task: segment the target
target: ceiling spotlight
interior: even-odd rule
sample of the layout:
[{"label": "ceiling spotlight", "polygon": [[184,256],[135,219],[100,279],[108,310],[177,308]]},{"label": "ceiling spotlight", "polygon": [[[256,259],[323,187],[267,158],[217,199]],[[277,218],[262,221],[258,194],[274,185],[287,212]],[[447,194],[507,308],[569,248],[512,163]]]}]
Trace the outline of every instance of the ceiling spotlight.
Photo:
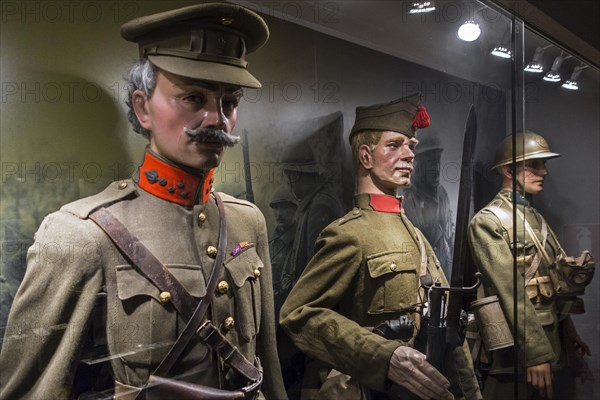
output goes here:
[{"label": "ceiling spotlight", "polygon": [[480,36],[481,32],[478,24],[477,24],[472,20],[467,21],[459,27],[457,34],[460,39],[469,42],[476,40]]},{"label": "ceiling spotlight", "polygon": [[577,90],[579,89],[578,85],[576,81],[567,80],[562,86],[564,88],[572,90]]},{"label": "ceiling spotlight", "polygon": [[512,54],[511,50],[510,50],[506,47],[501,45],[496,47],[492,50],[491,54],[502,58],[511,58]]},{"label": "ceiling spotlight", "polygon": [[499,46],[494,47],[490,54],[501,58],[505,58],[510,59],[512,56],[512,52],[509,48],[510,38],[510,25],[506,27],[503,35],[502,40]]},{"label": "ceiling spotlight", "polygon": [[560,67],[565,59],[569,58],[572,56],[563,57],[563,52],[561,52],[561,54],[555,58],[550,71],[547,72],[543,78],[545,80],[551,82],[558,82],[561,80],[561,76],[559,72]]},{"label": "ceiling spotlight", "polygon": [[411,7],[409,11],[409,14],[421,13],[425,13],[433,11],[436,9],[433,1],[423,1],[419,2],[414,2]]},{"label": "ceiling spotlight", "polygon": [[576,66],[574,69],[572,74],[570,78],[563,83],[562,87],[567,89],[574,90],[578,90],[578,85],[577,81],[583,69],[587,68],[587,66],[583,65],[579,66]]},{"label": "ceiling spotlight", "polygon": [[536,73],[542,73],[543,71],[543,66],[541,62],[541,59],[545,50],[546,49],[552,45],[548,45],[544,47],[536,47],[536,48],[532,61],[525,66],[524,71]]}]

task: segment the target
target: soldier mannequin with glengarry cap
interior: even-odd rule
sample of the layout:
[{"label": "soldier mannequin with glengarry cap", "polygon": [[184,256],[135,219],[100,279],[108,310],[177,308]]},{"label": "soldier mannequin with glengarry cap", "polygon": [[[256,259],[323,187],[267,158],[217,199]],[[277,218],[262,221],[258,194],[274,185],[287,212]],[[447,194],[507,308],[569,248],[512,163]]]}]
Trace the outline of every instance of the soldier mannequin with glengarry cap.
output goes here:
[{"label": "soldier mannequin with glengarry cap", "polygon": [[[398,399],[391,392],[392,384],[399,385],[419,398],[458,399],[477,399],[481,397],[468,352],[465,347],[457,347],[447,359],[447,379],[425,360],[420,336],[424,294],[420,287],[420,277],[429,274],[444,285],[447,281],[429,243],[404,214],[401,198],[396,197],[397,190],[410,184],[414,155],[413,150],[417,144],[416,129],[429,126],[429,117],[421,103],[420,93],[387,103],[357,108],[355,123],[350,134],[357,181],[354,209],[325,228],[318,237],[313,257],[289,295],[281,310],[280,323],[291,339],[309,358],[302,390],[302,399]],[[394,338],[381,336],[373,330],[387,321],[404,321],[403,332]]]},{"label": "soldier mannequin with glengarry cap", "polygon": [[[113,183],[101,193],[63,206],[61,210],[46,217],[36,235],[36,242],[29,253],[27,271],[12,307],[0,357],[0,398],[64,399],[84,395],[77,373],[79,360],[91,358],[90,366],[107,362],[115,384],[115,399],[134,399],[183,331],[188,319],[176,304],[175,294],[160,290],[90,218],[103,207],[159,261],[196,303],[207,295],[209,279],[218,254],[224,254],[223,271],[206,317],[246,360],[260,359],[264,377],[257,399],[286,399],[275,344],[273,297],[265,218],[254,204],[223,194],[217,195],[212,188],[214,169],[220,164],[225,148],[235,145],[239,139],[233,135],[242,87],[260,88],[260,83],[246,68],[245,55],[262,47],[270,34],[262,17],[244,7],[223,3],[205,3],[139,18],[124,24],[120,32],[125,39],[138,44],[140,60],[133,65],[128,76],[128,118],[134,130],[150,140],[139,167],[131,179]],[[199,337],[194,335],[170,370],[169,377],[182,382],[233,391],[246,384],[239,374]],[[216,197],[220,197],[228,220],[226,246],[219,246],[220,219]],[[61,256],[50,259],[37,251],[51,244],[62,247]],[[105,343],[107,347],[91,348],[90,343]],[[92,356],[90,351],[100,349],[104,352]]]}]

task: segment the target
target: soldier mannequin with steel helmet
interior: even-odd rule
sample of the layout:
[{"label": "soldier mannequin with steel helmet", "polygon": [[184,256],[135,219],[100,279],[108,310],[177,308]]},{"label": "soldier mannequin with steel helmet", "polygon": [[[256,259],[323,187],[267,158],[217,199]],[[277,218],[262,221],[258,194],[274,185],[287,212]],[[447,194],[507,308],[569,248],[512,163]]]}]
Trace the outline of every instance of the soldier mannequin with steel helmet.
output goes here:
[{"label": "soldier mannequin with steel helmet", "polygon": [[[469,240],[475,264],[483,276],[484,296],[497,295],[510,331],[522,350],[521,354],[524,374],[518,379],[528,385],[519,389],[519,398],[567,398],[561,395],[567,388],[560,375],[566,366],[566,350],[573,350],[581,355],[590,354],[588,347],[577,334],[569,313],[578,311],[573,305],[577,298],[564,299],[556,296],[556,289],[550,276],[551,264],[564,253],[554,233],[539,212],[530,205],[529,197],[541,192],[548,172],[545,161],[560,156],[552,151],[544,138],[536,133],[527,131],[516,134],[516,163],[512,164],[513,147],[512,136],[505,138],[498,149],[494,167],[502,176],[502,189],[490,203],[475,215],[469,226]],[[510,346],[492,351],[488,354],[490,367],[484,390],[484,399],[504,399],[512,395],[515,379],[513,374],[514,356],[514,347]],[[516,246],[518,272],[517,294],[513,292],[513,250]],[[513,208],[518,215],[517,232],[513,232]],[[518,312],[517,332],[513,327],[515,301]],[[513,177],[517,182],[513,194]]]},{"label": "soldier mannequin with steel helmet", "polygon": [[[409,184],[414,156],[413,150],[418,141],[415,136],[416,129],[429,126],[429,118],[422,105],[419,93],[387,103],[357,108],[355,123],[350,135],[357,178],[357,191],[354,209],[329,225],[319,234],[314,255],[282,307],[280,319],[281,325],[292,340],[313,362],[308,363],[302,390],[302,399],[359,399],[365,389],[369,399],[395,399],[388,391],[394,382],[421,398],[447,399],[452,398],[476,399],[481,397],[473,371],[470,356],[464,347],[455,348],[447,358],[447,379],[428,362],[424,354],[416,349],[421,323],[420,276],[428,274],[446,284],[446,279],[428,242],[410,222],[402,210],[402,199],[396,196],[396,190]],[[391,320],[401,320],[404,328],[401,337],[388,338],[374,332],[374,327]]]},{"label": "soldier mannequin with steel helmet", "polygon": [[[121,26],[121,36],[139,46],[140,59],[130,70],[128,82],[128,117],[134,129],[150,141],[133,178],[113,183],[101,193],[66,205],[45,218],[30,249],[26,274],[13,304],[0,357],[0,399],[70,399],[81,395],[79,381],[74,381],[78,362],[90,356],[92,364],[107,362],[115,385],[115,399],[126,400],[135,398],[181,335],[200,299],[212,298],[206,313],[197,313],[200,322],[212,321],[212,336],[236,347],[228,359],[195,330],[165,377],[181,385],[235,391],[249,382],[233,366],[243,362],[259,384],[264,374],[261,390],[251,392],[251,398],[285,399],[275,342],[273,299],[266,226],[263,215],[254,204],[215,192],[212,187],[214,169],[220,164],[226,147],[233,146],[239,139],[233,135],[242,87],[260,87],[260,83],[246,68],[245,55],[261,47],[269,37],[268,26],[258,14],[240,6],[223,3],[204,3],[134,19]],[[110,215],[123,226],[113,237],[94,215]],[[162,270],[152,277],[142,268],[152,253]],[[100,354],[90,354],[91,343],[106,343]],[[118,246],[117,236],[135,235],[125,246]],[[167,279],[172,291],[159,289],[158,278]],[[44,248],[58,248],[56,258],[45,257]],[[127,248],[144,250],[130,257]],[[182,398],[166,394],[160,398]]]}]

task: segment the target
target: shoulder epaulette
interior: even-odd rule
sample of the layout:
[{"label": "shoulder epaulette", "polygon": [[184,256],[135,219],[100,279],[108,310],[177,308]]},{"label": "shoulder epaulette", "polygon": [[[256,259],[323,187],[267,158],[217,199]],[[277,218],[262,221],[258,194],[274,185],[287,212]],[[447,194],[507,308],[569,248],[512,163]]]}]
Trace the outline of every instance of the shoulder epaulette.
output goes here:
[{"label": "shoulder epaulette", "polygon": [[250,207],[256,207],[254,204],[246,200],[237,198],[235,197],[222,192],[218,192],[220,196],[222,199],[223,203],[229,203],[247,206]]},{"label": "shoulder epaulette", "polygon": [[486,208],[491,207],[501,207],[504,203],[502,199],[497,198],[493,200],[486,206]]},{"label": "shoulder epaulette", "polygon": [[349,221],[359,218],[363,215],[362,210],[358,208],[354,208],[353,210],[349,212],[344,216],[340,218],[336,221],[338,225],[342,225],[348,222]]},{"label": "shoulder epaulette", "polygon": [[95,210],[103,206],[107,206],[116,202],[136,192],[136,187],[131,179],[130,179],[113,182],[105,189],[99,193],[67,204],[61,207],[61,211],[66,211],[82,219],[86,218]]}]

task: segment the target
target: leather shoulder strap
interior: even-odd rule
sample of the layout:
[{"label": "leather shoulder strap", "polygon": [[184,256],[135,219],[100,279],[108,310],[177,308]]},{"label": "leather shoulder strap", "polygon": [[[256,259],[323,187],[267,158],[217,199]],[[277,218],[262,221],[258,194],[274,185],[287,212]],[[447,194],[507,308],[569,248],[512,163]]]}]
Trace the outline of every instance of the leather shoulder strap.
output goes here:
[{"label": "leather shoulder strap", "polygon": [[507,232],[510,241],[513,242],[514,238],[513,228],[512,215],[507,212],[501,208],[497,206],[490,206],[485,208],[485,210],[489,211],[496,216],[499,220],[502,226]]},{"label": "leather shoulder strap", "polygon": [[128,260],[134,266],[162,292],[168,292],[171,302],[177,311],[187,319],[191,317],[197,303],[193,297],[172,274],[140,241],[136,236],[132,233],[115,217],[105,208],[101,208],[89,215],[89,218],[97,224],[110,238]]}]

